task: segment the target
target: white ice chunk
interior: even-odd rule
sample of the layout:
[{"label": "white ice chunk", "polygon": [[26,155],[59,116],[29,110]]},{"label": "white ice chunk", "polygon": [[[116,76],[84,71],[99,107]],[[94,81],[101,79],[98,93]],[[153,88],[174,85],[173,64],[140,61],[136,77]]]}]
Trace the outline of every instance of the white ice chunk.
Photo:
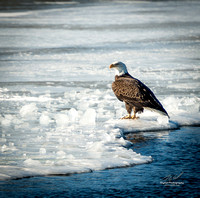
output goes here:
[{"label": "white ice chunk", "polygon": [[39,166],[40,168],[41,164],[39,160],[34,160],[30,158],[28,160],[27,158],[24,162],[24,165],[29,167],[30,165],[30,167],[34,166],[38,167]]},{"label": "white ice chunk", "polygon": [[47,112],[43,112],[41,116],[40,117],[39,121],[41,125],[47,126],[50,122],[50,119]]},{"label": "white ice chunk", "polygon": [[64,127],[68,125],[69,123],[69,119],[68,115],[64,114],[57,114],[55,117],[57,126],[62,127]]},{"label": "white ice chunk", "polygon": [[13,151],[17,150],[16,147],[15,147],[13,142],[9,142],[8,145],[5,145],[5,144],[2,146],[0,146],[0,150],[3,152],[9,151]]},{"label": "white ice chunk", "polygon": [[68,113],[70,121],[75,122],[76,121],[78,117],[78,113],[76,109],[72,108],[71,108]]},{"label": "white ice chunk", "polygon": [[9,119],[8,119],[5,118],[1,120],[1,124],[4,126],[9,126],[11,124],[11,120]]},{"label": "white ice chunk", "polygon": [[4,152],[8,150],[7,146],[4,144],[4,145],[0,147],[2,152]]},{"label": "white ice chunk", "polygon": [[86,111],[83,115],[80,121],[80,124],[87,125],[94,125],[96,121],[96,111],[94,109],[90,108],[86,110]]},{"label": "white ice chunk", "polygon": [[20,110],[19,112],[21,116],[22,117],[26,119],[33,119],[33,116],[34,118],[37,114],[38,109],[35,103],[31,103],[31,104],[24,105]]},{"label": "white ice chunk", "polygon": [[39,153],[42,154],[46,154],[46,149],[44,148],[40,148]]},{"label": "white ice chunk", "polygon": [[57,158],[65,158],[66,154],[64,151],[58,151],[57,154]]}]

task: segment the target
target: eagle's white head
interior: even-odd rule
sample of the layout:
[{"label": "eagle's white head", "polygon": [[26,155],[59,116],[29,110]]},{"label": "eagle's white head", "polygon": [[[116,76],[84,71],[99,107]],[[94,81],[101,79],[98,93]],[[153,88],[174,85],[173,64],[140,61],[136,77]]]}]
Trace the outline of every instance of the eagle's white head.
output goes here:
[{"label": "eagle's white head", "polygon": [[127,69],[125,64],[121,62],[116,62],[112,63],[109,67],[110,69],[113,68],[115,69],[116,73],[116,75],[120,76],[124,74],[128,73]]}]

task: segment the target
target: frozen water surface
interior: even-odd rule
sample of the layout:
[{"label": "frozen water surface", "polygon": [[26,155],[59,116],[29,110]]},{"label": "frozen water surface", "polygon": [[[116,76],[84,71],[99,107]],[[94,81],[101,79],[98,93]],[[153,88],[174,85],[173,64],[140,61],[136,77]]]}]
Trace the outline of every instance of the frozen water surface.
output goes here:
[{"label": "frozen water surface", "polygon": [[[149,155],[145,156],[134,151],[131,147],[132,143],[124,139],[124,134],[130,132],[159,131],[179,128],[183,126],[200,126],[200,105],[200,67],[199,63],[200,43],[200,21],[199,10],[200,2],[196,1],[158,2],[108,1],[106,2],[65,4],[60,8],[39,10],[1,11],[0,19],[0,65],[0,131],[0,180],[33,176],[50,175],[67,175],[73,173],[79,173],[118,167],[123,167],[150,162],[154,159]],[[117,60],[123,61],[127,66],[130,73],[150,87],[164,106],[170,116],[170,120],[158,114],[146,110],[136,121],[118,120],[126,114],[124,104],[117,100],[111,89],[111,84],[114,78],[114,73],[108,69],[109,64]]]}]

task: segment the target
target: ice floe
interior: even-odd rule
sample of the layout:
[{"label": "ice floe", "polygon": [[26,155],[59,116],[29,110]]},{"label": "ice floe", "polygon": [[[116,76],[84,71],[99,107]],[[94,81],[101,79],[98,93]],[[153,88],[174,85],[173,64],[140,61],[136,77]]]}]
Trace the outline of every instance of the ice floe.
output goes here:
[{"label": "ice floe", "polygon": [[[2,28],[0,40],[1,44],[0,93],[0,180],[26,177],[50,175],[67,175],[119,167],[123,167],[152,162],[152,157],[136,153],[132,148],[132,143],[124,138],[124,133],[132,133],[157,131],[156,135],[159,137],[183,126],[200,126],[199,71],[199,28],[197,24],[199,13],[198,7],[186,2],[170,2],[170,7],[160,6],[164,3],[159,3],[159,8],[173,10],[175,5],[178,10],[170,15],[166,12],[157,12],[151,3],[144,6],[143,2],[123,2],[123,5],[116,1],[99,6],[97,2],[91,9],[92,4],[84,4],[84,8],[78,5],[60,9],[4,12],[0,15]],[[125,62],[131,75],[139,79],[151,88],[169,114],[169,118],[147,110],[136,120],[119,120],[127,113],[123,104],[114,95],[111,89],[111,84],[114,79],[114,75],[107,67],[116,59]],[[183,11],[192,8],[187,16]],[[116,12],[119,19],[116,24]]]}]

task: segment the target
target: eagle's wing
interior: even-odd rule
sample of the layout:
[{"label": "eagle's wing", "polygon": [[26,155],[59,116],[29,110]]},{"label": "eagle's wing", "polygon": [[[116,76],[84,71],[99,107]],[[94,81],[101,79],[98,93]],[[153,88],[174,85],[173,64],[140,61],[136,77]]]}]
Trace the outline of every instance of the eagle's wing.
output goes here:
[{"label": "eagle's wing", "polygon": [[150,89],[140,81],[137,79],[130,77],[120,77],[114,81],[112,85],[112,88],[117,98],[121,101],[131,104],[136,107],[140,107],[138,108],[144,107],[154,109],[162,112],[167,115],[169,115],[167,113],[161,104]]}]

